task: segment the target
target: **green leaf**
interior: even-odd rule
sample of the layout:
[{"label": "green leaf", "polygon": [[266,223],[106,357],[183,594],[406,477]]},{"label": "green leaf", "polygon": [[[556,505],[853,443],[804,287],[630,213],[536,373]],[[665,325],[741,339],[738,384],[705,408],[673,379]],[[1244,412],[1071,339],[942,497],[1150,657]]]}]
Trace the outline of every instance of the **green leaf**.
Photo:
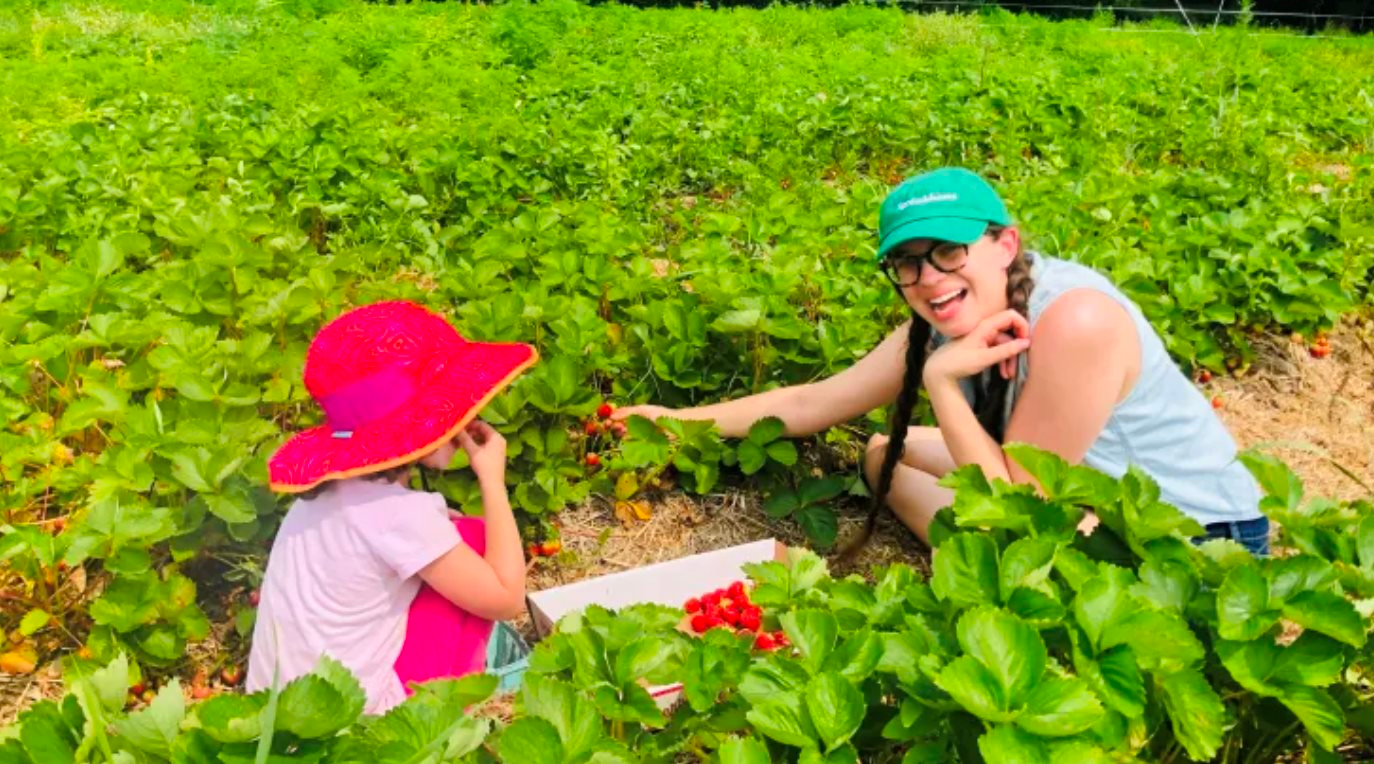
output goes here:
[{"label": "green leaf", "polygon": [[720,764],[773,764],[766,745],[757,739],[751,738],[732,738],[723,744],[718,751]]},{"label": "green leaf", "polygon": [[1132,593],[1158,608],[1182,612],[1198,590],[1198,584],[1196,578],[1189,568],[1182,564],[1171,560],[1151,560],[1144,561],[1138,572],[1141,581],[1132,587]]},{"label": "green leaf", "polygon": [[1044,737],[1064,737],[1089,730],[1102,719],[1104,712],[1100,703],[1083,680],[1076,678],[1063,678],[1050,676],[1038,683],[1026,699],[1022,714],[1016,720],[1016,724],[1027,731]]},{"label": "green leaf", "polygon": [[1046,668],[1047,652],[1039,633],[1027,623],[1005,611],[981,608],[963,613],[958,623],[957,634],[959,643],[966,653],[978,661],[990,671],[1001,690],[1006,709],[1021,705],[1032,688],[1040,679]]},{"label": "green leaf", "polygon": [[1108,707],[1129,718],[1138,718],[1145,712],[1146,692],[1139,666],[1129,645],[1119,645],[1103,652],[1095,661],[1078,650],[1074,650],[1074,664],[1080,676],[1090,683]]},{"label": "green leaf", "polygon": [[1315,592],[1309,591],[1296,594],[1283,606],[1282,613],[1284,617],[1308,629],[1322,633],[1357,648],[1363,647],[1366,640],[1365,625],[1352,603],[1341,596],[1328,592]]},{"label": "green leaf", "polygon": [[52,617],[47,611],[36,608],[31,610],[20,620],[19,631],[25,637],[33,635],[44,627],[51,621]]},{"label": "green leaf", "polygon": [[810,477],[802,481],[798,489],[798,493],[802,503],[817,503],[832,500],[845,491],[845,481],[839,477],[829,476],[820,478]]},{"label": "green leaf", "polygon": [[748,476],[760,471],[767,462],[767,454],[761,446],[747,440],[740,443],[736,450],[741,471]]},{"label": "green leaf", "polygon": [[1003,602],[1007,601],[1017,587],[1036,589],[1044,585],[1053,569],[1054,557],[1059,543],[1051,539],[1040,537],[1027,537],[1016,541],[1009,545],[1003,553],[1000,566],[1000,591]]},{"label": "green leaf", "polygon": [[814,546],[821,549],[828,549],[834,544],[838,534],[838,520],[833,510],[829,507],[817,505],[807,505],[798,511],[795,516],[798,523]]},{"label": "green leaf", "polygon": [[739,685],[740,694],[753,705],[758,705],[779,694],[790,692],[800,694],[810,680],[810,674],[794,660],[773,654],[765,662],[755,662],[745,674]]},{"label": "green leaf", "polygon": [[616,658],[615,677],[621,685],[625,685],[637,679],[651,675],[674,657],[677,653],[671,644],[656,636],[651,636],[637,640],[622,648]]},{"label": "green leaf", "polygon": [[728,311],[722,314],[710,325],[711,329],[727,334],[738,334],[759,331],[764,317],[759,308]]},{"label": "green leaf", "polygon": [[551,723],[558,733],[568,758],[576,758],[590,750],[601,738],[604,732],[601,718],[597,715],[593,706],[580,698],[572,685],[556,680],[530,674],[525,677],[522,692],[522,698],[527,716],[541,718]]},{"label": "green leaf", "polygon": [[[51,701],[43,700],[18,715],[18,739],[28,757],[14,760],[26,763],[31,761],[35,764],[75,764],[78,742],[68,721],[64,718],[58,705]],[[7,755],[7,749],[0,747],[0,756]]]},{"label": "green leaf", "polygon": [[1265,633],[1277,623],[1279,613],[1268,608],[1269,600],[1268,584],[1254,563],[1232,569],[1226,576],[1217,595],[1218,632],[1224,639],[1242,641],[1254,639]]},{"label": "green leaf", "polygon": [[632,684],[618,690],[607,685],[600,686],[593,692],[593,698],[598,709],[609,719],[637,723],[649,726],[659,726],[663,724],[663,713],[645,688],[637,684]]},{"label": "green leaf", "polygon": [[121,651],[111,662],[104,667],[93,672],[89,680],[96,692],[99,703],[105,711],[116,712],[124,708],[129,689],[133,681],[130,664],[125,653]]},{"label": "green leaf", "polygon": [[1325,690],[1302,686],[1292,686],[1285,689],[1278,699],[1301,721],[1314,742],[1329,752],[1344,739],[1345,719],[1342,709]]},{"label": "green leaf", "polygon": [[1134,578],[1129,571],[1109,565],[1099,565],[1099,572],[1096,577],[1086,580],[1082,585],[1073,603],[1073,609],[1076,620],[1095,648],[1100,647],[1105,629],[1116,620],[1134,609],[1128,595],[1130,588],[1134,582]]},{"label": "green leaf", "polygon": [[764,509],[770,516],[779,519],[789,516],[801,505],[797,494],[784,490],[769,497],[764,503]]},{"label": "green leaf", "polygon": [[802,655],[801,663],[813,674],[820,670],[834,648],[838,635],[838,622],[832,613],[814,609],[808,609],[783,614],[779,620],[789,640],[800,650]]},{"label": "green leaf", "polygon": [[746,715],[749,722],[758,732],[781,743],[798,747],[815,747],[818,739],[816,730],[808,713],[801,694],[797,692],[778,693],[767,701],[753,706]]},{"label": "green leaf", "polygon": [[759,446],[764,446],[780,438],[784,435],[786,427],[782,419],[775,416],[770,416],[755,421],[750,427],[747,434],[747,440]]},{"label": "green leaf", "polygon": [[824,664],[825,670],[835,672],[852,682],[859,682],[865,679],[875,671],[883,654],[883,640],[869,629],[863,629],[856,633],[846,636]]},{"label": "green leaf", "polygon": [[1102,635],[1101,648],[1106,649],[1121,644],[1129,644],[1141,668],[1151,671],[1160,670],[1172,671],[1190,666],[1202,660],[1205,654],[1203,646],[1181,615],[1171,611],[1149,610],[1137,610],[1110,623]]},{"label": "green leaf", "polygon": [[1017,587],[1007,601],[1007,609],[1014,614],[1039,628],[1046,628],[1057,625],[1062,621],[1068,611],[1058,599],[1039,590]]},{"label": "green leaf", "polygon": [[1193,760],[1210,760],[1215,756],[1220,746],[1227,723],[1226,709],[1219,697],[1200,672],[1188,669],[1157,678],[1165,706],[1176,737]]},{"label": "green leaf", "polygon": [[804,698],[806,707],[817,734],[824,743],[827,752],[832,751],[852,737],[863,721],[867,710],[867,705],[862,694],[850,681],[834,673],[826,672],[813,677],[805,692]]},{"label": "green leaf", "polygon": [[994,674],[971,656],[964,654],[945,665],[936,679],[937,686],[945,691],[965,710],[987,721],[1011,721],[1016,715],[1011,712],[1003,690]]},{"label": "green leaf", "polygon": [[533,717],[526,717],[517,720],[502,732],[498,744],[498,753],[501,761],[510,764],[562,764],[567,761],[557,729],[549,722],[541,718]]},{"label": "green leaf", "polygon": [[268,700],[264,692],[246,696],[231,694],[218,695],[196,706],[195,715],[201,728],[212,738],[221,743],[242,743],[257,739],[262,731],[260,713]]},{"label": "green leaf", "polygon": [[1301,479],[1278,459],[1251,451],[1243,451],[1237,456],[1243,465],[1248,468],[1259,484],[1266,495],[1261,506],[1266,515],[1284,514],[1296,511],[1301,503],[1304,491]]},{"label": "green leaf", "polygon": [[1280,608],[1283,601],[1302,592],[1326,589],[1337,579],[1337,573],[1334,567],[1324,560],[1306,554],[1285,558],[1269,558],[1265,560],[1268,567],[1266,571],[1269,584],[1270,608]]},{"label": "green leaf", "polygon": [[945,542],[933,559],[931,587],[937,597],[961,608],[998,602],[999,582],[996,546],[991,538],[981,534],[961,533]]},{"label": "green leaf", "polygon": [[1252,641],[1240,642],[1222,640],[1217,642],[1214,648],[1222,664],[1241,687],[1262,696],[1275,696],[1281,691],[1280,687],[1269,681],[1281,648],[1270,639],[1263,638]]},{"label": "green leaf", "polygon": [[1009,725],[997,725],[989,732],[978,738],[978,749],[986,761],[998,764],[1050,764],[1050,758],[1041,740],[1029,733]]},{"label": "green leaf", "polygon": [[790,441],[775,441],[767,445],[765,450],[768,456],[771,460],[784,466],[790,467],[796,464],[798,459],[798,453],[794,444]]},{"label": "green leaf", "polygon": [[1374,514],[1364,518],[1360,523],[1356,534],[1358,559],[1360,567],[1367,569],[1374,569]]},{"label": "green leaf", "polygon": [[161,689],[147,708],[133,713],[123,719],[114,720],[113,726],[116,733],[126,742],[142,752],[165,758],[171,758],[185,712],[185,700],[178,680],[174,678]]},{"label": "green leaf", "polygon": [[1294,642],[1283,649],[1278,655],[1273,668],[1273,680],[1318,687],[1330,685],[1338,681],[1345,666],[1346,650],[1342,644],[1331,638],[1314,631],[1305,631]]}]

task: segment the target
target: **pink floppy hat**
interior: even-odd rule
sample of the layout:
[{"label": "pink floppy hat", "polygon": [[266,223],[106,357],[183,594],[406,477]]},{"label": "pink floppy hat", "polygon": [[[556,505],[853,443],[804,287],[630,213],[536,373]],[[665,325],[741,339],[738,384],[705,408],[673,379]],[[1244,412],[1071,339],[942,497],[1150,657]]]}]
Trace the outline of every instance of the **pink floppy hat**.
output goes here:
[{"label": "pink floppy hat", "polygon": [[539,359],[536,349],[526,344],[470,342],[462,337],[442,316],[409,301],[373,303],[347,312],[325,325],[312,342],[306,358],[304,384],[326,415],[327,423],[294,435],[268,459],[270,488],[283,493],[302,493],[326,481],[378,472],[419,459],[455,437],[491,399]]}]

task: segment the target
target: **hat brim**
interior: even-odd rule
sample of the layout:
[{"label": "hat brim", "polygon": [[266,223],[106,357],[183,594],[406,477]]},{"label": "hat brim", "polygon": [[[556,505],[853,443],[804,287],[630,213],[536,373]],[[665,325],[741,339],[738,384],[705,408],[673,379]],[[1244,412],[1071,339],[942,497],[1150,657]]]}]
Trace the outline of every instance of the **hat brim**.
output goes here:
[{"label": "hat brim", "polygon": [[327,425],[311,428],[290,438],[269,460],[269,484],[272,490],[283,493],[303,493],[327,481],[361,476],[408,464],[434,451],[462,431],[492,399],[539,359],[534,347],[522,344],[465,342],[445,349],[444,354],[426,365],[425,377],[419,391],[408,403],[383,419],[352,431],[348,438],[335,437],[335,430]]},{"label": "hat brim", "polygon": [[880,243],[877,259],[882,261],[892,249],[905,242],[917,239],[928,239],[953,242],[961,244],[971,244],[984,234],[991,220],[954,217],[933,217],[909,221],[891,231]]}]

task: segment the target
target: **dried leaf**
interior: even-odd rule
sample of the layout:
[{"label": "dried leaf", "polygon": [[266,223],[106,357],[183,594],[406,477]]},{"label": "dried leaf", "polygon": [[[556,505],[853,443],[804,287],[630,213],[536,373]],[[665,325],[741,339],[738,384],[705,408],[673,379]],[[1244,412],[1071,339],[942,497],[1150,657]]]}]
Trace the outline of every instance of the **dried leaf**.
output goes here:
[{"label": "dried leaf", "polygon": [[11,674],[32,674],[36,668],[38,660],[37,652],[32,644],[23,644],[10,651],[0,655],[0,672]]}]

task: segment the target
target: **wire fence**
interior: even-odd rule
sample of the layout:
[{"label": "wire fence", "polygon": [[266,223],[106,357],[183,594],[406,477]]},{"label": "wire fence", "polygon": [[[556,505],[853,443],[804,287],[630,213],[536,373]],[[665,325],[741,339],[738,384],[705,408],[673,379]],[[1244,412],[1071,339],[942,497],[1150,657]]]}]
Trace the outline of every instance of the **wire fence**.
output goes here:
[{"label": "wire fence", "polygon": [[[1228,0],[1221,0],[1216,9],[1185,8],[1180,0],[1173,5],[1141,6],[1085,4],[1016,2],[968,0],[891,0],[896,4],[916,10],[925,9],[984,10],[995,7],[1056,15],[1071,15],[1089,17],[1103,13],[1126,17],[1170,17],[1180,21],[1194,33],[1200,25],[1214,28],[1225,22],[1234,23],[1242,19],[1254,22],[1265,22],[1266,27],[1302,28],[1310,30],[1325,29],[1335,25],[1357,33],[1374,31],[1374,2],[1363,2],[1359,13],[1329,13],[1281,10],[1253,10],[1228,6]],[[1176,30],[1133,30],[1167,32]],[[1290,34],[1282,36],[1315,36]]]}]

